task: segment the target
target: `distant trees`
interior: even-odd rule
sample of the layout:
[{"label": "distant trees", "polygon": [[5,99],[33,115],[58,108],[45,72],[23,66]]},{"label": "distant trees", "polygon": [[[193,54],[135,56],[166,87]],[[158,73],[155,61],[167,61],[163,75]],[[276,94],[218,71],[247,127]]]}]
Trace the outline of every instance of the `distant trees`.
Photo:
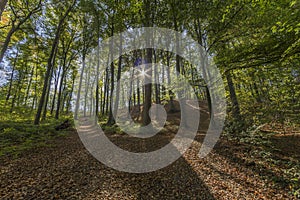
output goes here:
[{"label": "distant trees", "polygon": [[43,87],[41,97],[38,106],[36,116],[34,122],[36,125],[40,123],[40,119],[43,108],[44,106],[45,110],[45,114],[47,110],[47,104],[48,100],[49,94],[51,81],[56,55],[56,54],[58,50],[58,45],[65,21],[70,13],[74,7],[76,3],[76,0],[72,0],[74,1],[67,7],[65,12],[61,15],[60,15],[54,38],[52,45],[50,54],[47,63],[47,69],[45,74]]},{"label": "distant trees", "polygon": [[[200,75],[196,70],[198,66],[193,66],[178,55],[158,49],[145,49],[123,54],[121,44],[117,44],[122,56],[105,66],[105,70],[99,77],[100,63],[99,58],[90,62],[89,53],[98,51],[99,44],[104,40],[125,30],[143,26],[150,26],[164,27],[189,34],[204,48],[204,53],[214,58],[215,63],[222,74],[227,90],[227,96],[231,120],[254,122],[263,120],[283,119],[287,117],[295,120],[295,113],[300,111],[299,64],[299,25],[297,21],[300,17],[299,2],[295,1],[266,2],[262,1],[249,2],[233,1],[187,1],[171,0],[163,1],[135,0],[125,1],[108,1],[76,0],[63,3],[57,0],[46,1],[34,0],[27,0],[22,3],[18,1],[8,1],[3,11],[6,1],[1,1],[0,8],[2,16],[0,26],[1,45],[0,62],[7,72],[6,84],[1,91],[1,95],[12,112],[21,106],[30,107],[32,112],[36,112],[34,123],[39,124],[41,119],[51,116],[58,118],[63,114],[71,111],[71,106],[75,106],[74,115],[77,119],[81,100],[89,111],[86,116],[95,112],[97,117],[106,117],[107,124],[111,125],[115,124],[114,113],[126,107],[132,112],[137,112],[142,117],[137,119],[142,125],[150,124],[149,110],[153,102],[170,105],[170,111],[176,112],[176,92],[170,88],[174,83],[171,74],[177,71],[186,77],[191,84],[196,95],[210,104],[212,95],[203,79],[211,76],[208,69],[202,69],[206,72]],[[148,65],[147,76],[135,79],[138,69],[135,63],[139,58],[148,63],[163,63],[164,67],[160,70],[154,65]],[[79,88],[88,87],[84,96],[79,93],[75,102],[71,94]],[[128,77],[129,88],[117,82],[124,77]],[[160,83],[143,85],[145,77]],[[75,80],[76,76],[82,77],[77,86]],[[254,113],[263,113],[253,118]],[[125,72],[132,67],[133,71]]]}]

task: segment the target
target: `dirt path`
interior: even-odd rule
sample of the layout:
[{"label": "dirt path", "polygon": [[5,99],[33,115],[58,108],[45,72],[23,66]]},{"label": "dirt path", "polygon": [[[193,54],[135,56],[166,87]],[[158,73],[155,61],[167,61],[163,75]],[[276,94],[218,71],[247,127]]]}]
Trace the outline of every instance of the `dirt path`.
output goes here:
[{"label": "dirt path", "polygon": [[[266,174],[271,177],[281,176],[257,164],[249,163],[243,158],[247,158],[247,148],[242,147],[223,139],[219,140],[214,150],[205,159],[199,159],[197,155],[200,149],[208,124],[208,113],[202,111],[200,129],[191,147],[185,154],[172,164],[158,171],[142,174],[135,174],[120,172],[107,167],[90,155],[83,145],[76,131],[72,131],[67,137],[54,140],[51,146],[37,149],[26,152],[19,159],[0,158],[0,178],[1,182],[0,193],[0,199],[147,199],[235,199],[294,199],[288,192],[288,188],[277,185],[270,179],[264,178]],[[164,132],[147,139],[137,139],[124,134],[106,133],[110,140],[123,149],[133,152],[148,152],[161,148],[170,142],[176,132],[176,128],[169,126]],[[180,117],[178,112],[167,116],[173,123]]]},{"label": "dirt path", "polygon": [[[235,153],[234,149],[229,151],[228,146],[221,143],[218,144],[216,149],[207,157],[201,160],[197,157],[197,153],[200,147],[203,134],[199,133],[197,139],[187,153],[171,165],[158,171],[145,174],[134,174],[119,172],[105,166],[92,157],[83,146],[76,132],[74,132],[67,137],[53,141],[53,146],[34,150],[25,154],[20,158],[14,160],[2,159],[0,167],[0,178],[1,182],[0,195],[1,199],[227,199],[293,199],[285,189],[276,188],[272,183],[266,180],[262,180],[256,170],[242,163],[238,163],[238,160],[232,159]],[[131,149],[131,147],[136,147],[136,144],[130,146],[130,138],[115,134],[110,136],[111,141],[117,141],[118,145]],[[170,135],[160,135],[155,139],[156,145],[164,145],[166,141],[170,139]],[[153,144],[154,140],[148,144],[142,141],[143,146]]]}]

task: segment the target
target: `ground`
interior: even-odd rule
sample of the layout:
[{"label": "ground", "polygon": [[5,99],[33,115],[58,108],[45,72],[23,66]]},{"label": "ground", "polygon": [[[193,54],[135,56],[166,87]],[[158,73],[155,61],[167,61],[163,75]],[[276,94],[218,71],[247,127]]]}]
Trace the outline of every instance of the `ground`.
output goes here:
[{"label": "ground", "polygon": [[[256,160],[250,157],[249,152],[253,151],[252,147],[228,140],[224,136],[220,139],[215,148],[206,158],[200,159],[197,155],[205,134],[204,130],[208,122],[202,119],[202,124],[193,144],[185,154],[172,164],[158,171],[142,174],[136,174],[121,172],[107,167],[95,159],[84,147],[75,130],[65,137],[53,140],[50,146],[28,150],[15,160],[5,156],[0,158],[0,178],[1,182],[0,193],[1,199],[222,199],[226,200],[231,199],[297,199],[290,192],[289,187],[273,180],[277,177],[283,179],[280,174]],[[107,133],[108,138],[119,146],[130,151],[151,151],[165,145],[173,138],[175,130],[170,129],[166,132],[159,134],[147,140],[137,140],[124,134],[112,133]],[[285,147],[281,141],[276,155],[280,156]],[[299,155],[299,149],[290,149],[289,156],[294,155]],[[293,135],[295,141],[299,141],[299,137]],[[207,117],[207,113],[203,112],[201,116]],[[279,138],[274,138],[274,142],[278,142]],[[174,112],[174,116],[179,114]],[[296,156],[295,159],[300,159]]]}]

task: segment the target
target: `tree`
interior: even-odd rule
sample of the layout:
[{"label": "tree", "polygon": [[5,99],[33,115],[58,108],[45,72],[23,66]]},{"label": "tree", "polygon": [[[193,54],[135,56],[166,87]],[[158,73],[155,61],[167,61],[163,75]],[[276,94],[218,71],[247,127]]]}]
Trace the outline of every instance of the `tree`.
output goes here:
[{"label": "tree", "polygon": [[40,123],[40,119],[43,107],[45,103],[46,98],[45,100],[47,89],[49,86],[49,81],[53,68],[55,53],[58,46],[62,28],[63,28],[63,24],[71,11],[74,7],[76,3],[76,0],[73,0],[72,4],[68,6],[65,12],[61,17],[59,20],[56,30],[55,37],[52,44],[51,50],[47,63],[47,70],[45,74],[45,77],[43,86],[42,95],[39,102],[38,108],[34,122],[35,125],[38,125]]},{"label": "tree", "polygon": [[[153,84],[149,83],[144,86],[145,94],[145,100],[144,102],[142,124],[145,126],[151,123],[151,119],[149,115],[149,111],[152,103],[151,97],[152,99],[152,85]],[[152,49],[146,49],[146,53],[145,58],[147,66],[145,70],[145,83],[150,82],[152,78],[152,57],[153,53]],[[152,22],[151,18],[154,17],[153,14],[153,10],[151,5],[151,1],[147,0],[144,0],[144,8],[145,12],[144,17],[144,23],[145,27],[147,27],[152,26]],[[147,42],[149,43],[151,40],[151,38],[146,38]]]},{"label": "tree", "polygon": [[41,11],[41,0],[37,1],[31,1],[27,0],[25,4],[19,2],[9,1],[9,4],[10,10],[13,16],[10,23],[10,28],[7,34],[3,45],[2,46],[0,54],[0,63],[2,62],[3,58],[8,47],[12,37],[14,33],[21,29],[22,25],[29,20],[31,16]]}]

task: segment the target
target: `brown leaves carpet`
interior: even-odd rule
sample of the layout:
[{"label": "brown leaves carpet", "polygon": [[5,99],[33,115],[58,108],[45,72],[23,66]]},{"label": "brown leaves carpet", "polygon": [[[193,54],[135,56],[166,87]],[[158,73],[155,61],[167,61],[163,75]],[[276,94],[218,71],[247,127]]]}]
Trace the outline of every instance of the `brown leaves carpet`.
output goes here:
[{"label": "brown leaves carpet", "polygon": [[[45,147],[27,151],[20,157],[16,159],[11,159],[7,157],[0,158],[0,199],[6,199],[117,199],[161,199],[222,199],[226,200],[237,199],[295,199],[290,193],[288,187],[282,187],[265,177],[280,176],[255,163],[247,162],[249,149],[243,147],[221,138],[213,151],[205,159],[200,159],[197,155],[200,149],[208,123],[207,120],[202,121],[201,127],[190,149],[180,158],[172,164],[158,171],[142,174],[134,174],[117,171],[107,167],[95,159],[84,147],[75,131],[72,131],[66,138],[59,138],[51,142],[51,147]],[[110,140],[120,147],[129,151],[140,152],[152,151],[166,145],[174,136],[177,131],[170,126],[165,133],[160,133],[149,139],[134,139],[125,134],[107,133]],[[173,120],[177,119],[179,114],[175,112]],[[208,118],[207,114],[201,113],[201,117]]]},{"label": "brown leaves carpet", "polygon": [[[204,159],[198,159],[197,153],[201,145],[201,139],[204,139],[200,132],[192,147],[179,159],[171,165],[158,171],[144,174],[133,174],[116,171],[107,167],[93,158],[83,146],[75,131],[67,137],[55,140],[51,147],[36,149],[26,153],[17,159],[2,158],[0,166],[0,178],[1,182],[0,193],[1,199],[227,199],[293,199],[293,196],[288,194],[287,189],[277,187],[270,181],[261,179],[259,174],[256,169],[237,159],[233,159],[235,155],[235,148],[231,149],[227,143],[221,141],[210,155]],[[130,150],[130,137],[111,135],[111,140],[116,141],[116,139],[119,146],[126,146]],[[164,145],[166,140],[170,140],[170,135],[159,135],[155,140],[156,147],[158,143]]]}]

